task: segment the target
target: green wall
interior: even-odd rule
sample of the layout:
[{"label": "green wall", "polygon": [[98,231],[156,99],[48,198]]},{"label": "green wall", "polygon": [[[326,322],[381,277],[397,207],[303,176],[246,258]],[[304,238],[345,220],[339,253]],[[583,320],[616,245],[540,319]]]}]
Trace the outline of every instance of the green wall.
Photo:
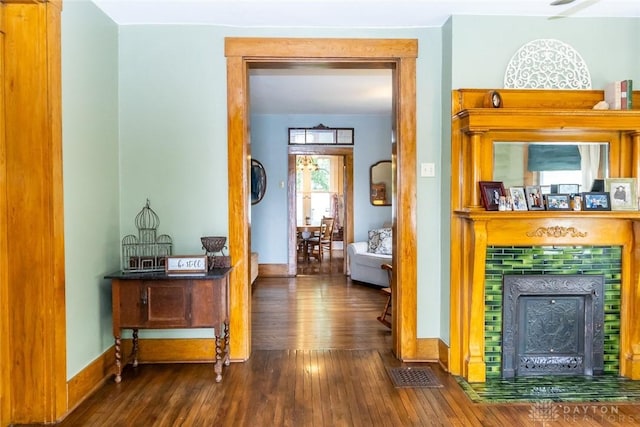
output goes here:
[{"label": "green wall", "polygon": [[[120,82],[121,212],[123,233],[131,232],[133,219],[147,197],[160,217],[162,232],[174,237],[175,252],[200,253],[199,237],[206,234],[226,234],[227,227],[226,100],[226,60],[223,53],[224,38],[229,36],[264,37],[341,37],[414,38],[419,40],[419,51],[417,91],[419,121],[418,136],[418,158],[438,164],[440,131],[441,112],[431,104],[440,101],[440,66],[441,56],[440,29],[344,30],[318,29],[244,29],[207,26],[124,26],[120,28]],[[421,292],[419,328],[420,336],[440,336],[439,318],[426,314],[439,312],[440,280],[429,280],[427,292]],[[440,203],[439,178],[425,178],[418,181],[418,195],[428,195],[428,208],[421,213],[422,232],[432,236],[439,234],[439,211],[432,208]],[[421,260],[422,277],[440,277],[440,261],[438,253],[432,253]],[[200,334],[204,337],[207,331],[146,332],[145,336]],[[277,177],[278,171],[268,172]]]},{"label": "green wall", "polygon": [[65,4],[62,16],[62,62],[63,162],[65,234],[67,377],[71,378],[113,344],[111,328],[111,303],[110,284],[101,277],[118,268],[120,236],[119,199],[118,98],[117,54],[118,50],[117,26],[90,2],[70,2]]},{"label": "green wall", "polygon": [[[226,72],[224,37],[313,37],[416,38],[419,44],[416,90],[417,116],[417,172],[422,161],[436,163],[436,178],[417,178],[418,297],[418,338],[438,337],[448,342],[449,233],[450,141],[450,92],[452,88],[501,88],[505,67],[514,52],[526,42],[540,38],[557,38],[575,47],[587,62],[596,89],[613,79],[629,78],[640,81],[640,58],[636,42],[640,39],[640,19],[564,19],[552,21],[542,18],[454,16],[441,28],[348,29],[240,28],[211,26],[151,25],[114,26],[93,6],[69,1],[63,12],[63,48],[65,176],[65,211],[67,254],[67,290],[69,377],[85,366],[111,344],[110,297],[103,273],[119,268],[120,239],[127,234],[136,234],[134,218],[148,198],[161,220],[159,232],[173,236],[175,253],[201,253],[200,235],[227,235]],[[206,336],[207,331],[165,331],[144,336]]]},{"label": "green wall", "polygon": [[578,51],[588,67],[591,76],[593,89],[602,89],[609,81],[629,78],[638,81],[640,77],[640,57],[637,53],[640,39],[640,20],[635,18],[595,18],[549,19],[545,18],[456,16],[452,18],[452,56],[453,60],[452,75],[452,88],[503,88],[505,70],[514,53],[525,44],[533,40],[542,39],[556,39],[568,44]]}]

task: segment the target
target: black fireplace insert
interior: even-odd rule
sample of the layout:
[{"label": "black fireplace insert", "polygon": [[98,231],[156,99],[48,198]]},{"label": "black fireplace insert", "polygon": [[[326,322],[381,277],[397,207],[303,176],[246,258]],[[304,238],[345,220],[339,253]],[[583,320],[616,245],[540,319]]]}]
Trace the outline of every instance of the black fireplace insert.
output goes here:
[{"label": "black fireplace insert", "polygon": [[549,375],[602,375],[604,362],[604,336],[603,332],[604,312],[604,275],[505,275],[503,279],[502,378],[520,376]]}]

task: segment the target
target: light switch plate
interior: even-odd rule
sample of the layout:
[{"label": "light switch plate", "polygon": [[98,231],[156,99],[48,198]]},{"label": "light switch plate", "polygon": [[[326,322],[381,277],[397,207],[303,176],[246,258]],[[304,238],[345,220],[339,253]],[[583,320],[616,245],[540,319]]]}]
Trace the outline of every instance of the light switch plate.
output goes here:
[{"label": "light switch plate", "polygon": [[421,163],[421,176],[424,177],[435,177],[435,164],[433,163]]}]

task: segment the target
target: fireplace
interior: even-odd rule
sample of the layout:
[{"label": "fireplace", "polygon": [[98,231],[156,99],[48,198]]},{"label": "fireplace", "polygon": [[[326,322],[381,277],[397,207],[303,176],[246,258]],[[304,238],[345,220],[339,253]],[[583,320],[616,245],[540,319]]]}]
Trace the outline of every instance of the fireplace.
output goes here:
[{"label": "fireplace", "polygon": [[[619,248],[619,262],[581,264],[581,254],[563,259],[562,271],[549,272],[561,263],[546,258],[546,249],[542,249],[542,264],[535,253],[529,251],[526,258],[509,261],[510,274],[582,274],[605,275],[604,372],[640,380],[640,218],[640,210],[599,212],[557,211],[498,212],[488,211],[482,206],[479,182],[501,178],[508,182],[518,180],[512,172],[521,170],[516,161],[505,168],[494,163],[493,153],[496,145],[513,141],[554,143],[577,142],[608,144],[608,161],[601,164],[605,176],[613,177],[640,177],[640,114],[624,116],[615,112],[597,112],[592,109],[593,99],[603,95],[586,91],[500,91],[509,108],[495,109],[484,107],[486,89],[460,89],[452,92],[451,167],[450,335],[447,362],[450,372],[470,382],[485,382],[488,377],[501,377],[502,307],[495,308],[502,299],[502,280],[489,258],[490,248],[550,248],[604,248]],[[517,175],[527,183],[531,175]]]},{"label": "fireplace", "polygon": [[502,321],[502,377],[545,375],[587,375],[602,374],[604,367],[604,275],[541,275],[507,275],[503,276]]}]

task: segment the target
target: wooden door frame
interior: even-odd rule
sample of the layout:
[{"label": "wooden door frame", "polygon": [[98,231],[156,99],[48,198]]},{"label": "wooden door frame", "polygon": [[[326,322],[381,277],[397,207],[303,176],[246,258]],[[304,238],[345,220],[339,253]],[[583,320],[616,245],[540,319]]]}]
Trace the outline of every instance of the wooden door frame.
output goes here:
[{"label": "wooden door frame", "polygon": [[[288,264],[288,274],[292,276],[297,275],[297,220],[296,197],[297,193],[296,182],[296,168],[295,159],[297,155],[316,155],[339,156],[343,157],[344,170],[343,174],[344,180],[343,196],[344,200],[344,219],[343,250],[346,255],[346,245],[354,240],[353,223],[353,148],[340,147],[306,146],[290,146],[288,152],[288,215],[289,237]],[[347,257],[343,256],[343,272],[346,272]]]},{"label": "wooden door frame", "polygon": [[250,144],[248,71],[252,64],[261,62],[281,64],[307,62],[333,64],[338,63],[377,64],[395,69],[393,82],[394,96],[393,106],[394,110],[392,157],[394,176],[392,217],[393,229],[393,278],[395,285],[393,291],[392,348],[397,357],[404,360],[415,359],[417,348],[417,309],[416,166],[416,63],[418,42],[414,39],[250,38],[225,38],[225,54],[227,62],[228,156],[228,185],[229,251],[233,268],[230,279],[230,352],[233,360],[247,360],[251,353],[250,247],[250,211],[249,182]]},{"label": "wooden door frame", "polygon": [[0,82],[0,184],[2,191],[0,198],[0,425],[27,424],[50,424],[61,419],[68,409],[65,279],[63,176],[62,171],[61,11],[62,1],[32,1],[9,0],[2,3],[0,14],[0,64],[2,71]]}]

